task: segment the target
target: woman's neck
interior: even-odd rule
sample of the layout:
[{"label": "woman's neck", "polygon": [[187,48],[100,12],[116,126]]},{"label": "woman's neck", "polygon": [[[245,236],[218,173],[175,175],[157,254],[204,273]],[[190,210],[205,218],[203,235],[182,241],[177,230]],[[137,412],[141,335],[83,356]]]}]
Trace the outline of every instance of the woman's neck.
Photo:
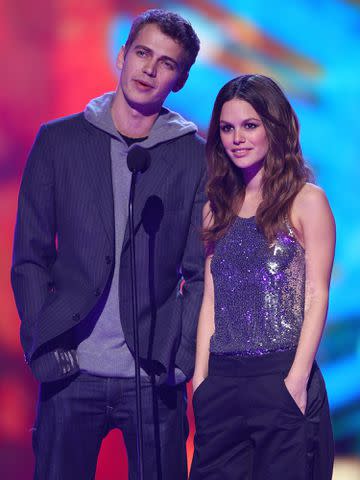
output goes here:
[{"label": "woman's neck", "polygon": [[245,188],[244,189],[244,195],[243,200],[240,206],[238,214],[244,217],[249,217],[255,215],[258,207],[262,200],[262,187],[263,167],[257,170],[253,170],[247,169],[242,170],[243,179]]},{"label": "woman's neck", "polygon": [[242,177],[243,181],[245,185],[245,189],[248,191],[252,191],[261,190],[261,186],[264,169],[263,166],[263,162],[262,160],[248,168],[241,169]]}]

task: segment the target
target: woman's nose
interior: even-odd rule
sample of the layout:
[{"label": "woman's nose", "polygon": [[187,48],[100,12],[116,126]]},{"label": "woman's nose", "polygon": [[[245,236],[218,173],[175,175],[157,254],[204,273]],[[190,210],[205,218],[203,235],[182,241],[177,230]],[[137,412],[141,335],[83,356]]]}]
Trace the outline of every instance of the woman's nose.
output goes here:
[{"label": "woman's nose", "polygon": [[244,134],[242,132],[238,131],[235,130],[234,133],[233,143],[237,145],[238,145],[245,142],[246,139],[245,138]]}]

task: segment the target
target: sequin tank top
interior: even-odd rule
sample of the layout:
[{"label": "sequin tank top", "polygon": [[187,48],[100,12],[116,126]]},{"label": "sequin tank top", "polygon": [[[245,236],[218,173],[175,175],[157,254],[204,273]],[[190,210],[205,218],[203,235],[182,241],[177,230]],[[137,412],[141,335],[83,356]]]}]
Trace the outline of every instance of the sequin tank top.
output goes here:
[{"label": "sequin tank top", "polygon": [[217,354],[252,356],[258,356],[273,352],[294,349],[297,345],[303,320],[305,288],[305,258],[304,250],[297,241],[290,227],[287,232],[280,232],[271,247],[264,235],[257,227],[255,217],[245,218],[237,217],[228,232],[216,245],[211,263],[211,270],[214,282],[215,302],[215,332],[210,341],[210,352]]}]

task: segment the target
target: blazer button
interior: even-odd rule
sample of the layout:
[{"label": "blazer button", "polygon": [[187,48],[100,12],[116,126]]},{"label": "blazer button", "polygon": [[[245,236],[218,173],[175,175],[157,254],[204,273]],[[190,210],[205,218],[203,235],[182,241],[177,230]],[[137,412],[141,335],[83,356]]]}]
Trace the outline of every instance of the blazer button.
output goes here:
[{"label": "blazer button", "polygon": [[111,264],[112,261],[111,256],[107,255],[105,258],[106,264],[109,264],[107,265]]},{"label": "blazer button", "polygon": [[80,315],[81,314],[78,313],[74,314],[72,318],[74,322],[79,322],[80,320]]},{"label": "blazer button", "polygon": [[94,292],[95,296],[100,296],[101,292],[100,288],[97,288]]}]

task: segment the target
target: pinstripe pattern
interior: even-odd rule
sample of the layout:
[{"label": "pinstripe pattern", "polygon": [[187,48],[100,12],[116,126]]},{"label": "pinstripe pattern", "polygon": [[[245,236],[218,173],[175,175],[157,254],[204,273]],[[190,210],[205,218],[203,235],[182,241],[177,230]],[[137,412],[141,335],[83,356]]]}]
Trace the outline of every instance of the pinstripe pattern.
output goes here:
[{"label": "pinstripe pattern", "polygon": [[[35,375],[40,381],[51,380],[73,374],[77,367],[73,332],[79,322],[84,321],[96,306],[113,273],[114,261],[114,219],[111,177],[110,136],[87,122],[82,113],[52,122],[41,128],[27,162],[20,190],[13,259],[12,284],[21,321],[21,339],[24,350]],[[201,302],[203,273],[203,254],[199,236],[202,206],[205,200],[203,191],[205,166],[203,141],[193,133],[149,149],[152,159],[151,168],[139,178],[135,202],[135,215],[139,304],[140,352],[145,365],[158,365],[165,374],[174,362],[190,377],[193,368],[197,317]],[[128,346],[133,350],[130,267],[127,228],[121,258],[119,295],[122,326]],[[144,224],[151,224],[153,212],[147,208],[153,198],[163,207],[163,215],[157,232],[146,231]],[[187,283],[182,296],[177,296],[180,266]]]}]

